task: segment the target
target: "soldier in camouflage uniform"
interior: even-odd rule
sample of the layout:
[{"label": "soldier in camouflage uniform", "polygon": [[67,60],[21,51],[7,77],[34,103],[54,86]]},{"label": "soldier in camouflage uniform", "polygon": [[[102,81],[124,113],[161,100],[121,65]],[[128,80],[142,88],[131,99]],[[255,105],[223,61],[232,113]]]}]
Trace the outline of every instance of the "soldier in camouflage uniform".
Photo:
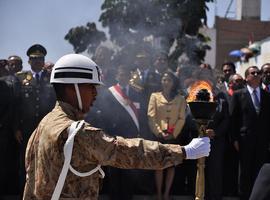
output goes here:
[{"label": "soldier in camouflage uniform", "polygon": [[27,177],[24,194],[24,200],[33,200],[38,199],[43,200],[50,199],[54,200],[61,199],[83,199],[96,200],[98,196],[100,180],[100,175],[104,175],[100,165],[108,165],[121,168],[131,169],[135,168],[146,169],[160,169],[180,164],[184,158],[191,159],[209,155],[210,147],[209,138],[195,138],[189,145],[182,147],[178,145],[168,144],[162,144],[157,142],[144,140],[139,138],[131,139],[126,139],[117,136],[113,137],[107,135],[101,129],[95,128],[83,121],[77,122],[82,119],[87,112],[94,101],[97,94],[96,85],[102,84],[100,80],[100,75],[98,66],[90,59],[84,56],[76,54],[69,54],[59,59],[56,63],[51,75],[51,81],[56,91],[57,101],[56,105],[52,112],[45,116],[32,134],[27,146],[26,155],[26,167]]},{"label": "soldier in camouflage uniform", "polygon": [[20,181],[21,195],[23,192],[24,185],[25,179],[25,163],[24,165],[26,147],[30,136],[38,124],[45,115],[52,110],[56,100],[54,91],[52,86],[49,82],[49,76],[46,72],[42,70],[46,53],[46,49],[42,46],[38,44],[35,44],[28,49],[27,54],[29,57],[29,63],[31,67],[31,71],[25,71],[17,73],[17,76],[21,83],[20,99],[19,118],[19,126],[17,130],[15,136],[17,141],[20,145]]}]

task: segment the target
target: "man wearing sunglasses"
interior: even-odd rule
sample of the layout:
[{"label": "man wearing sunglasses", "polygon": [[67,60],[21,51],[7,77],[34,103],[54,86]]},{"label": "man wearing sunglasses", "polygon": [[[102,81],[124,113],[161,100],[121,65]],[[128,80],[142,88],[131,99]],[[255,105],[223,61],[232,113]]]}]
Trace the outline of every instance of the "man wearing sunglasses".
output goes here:
[{"label": "man wearing sunglasses", "polygon": [[235,147],[239,153],[240,163],[240,194],[241,200],[246,200],[250,197],[251,190],[257,175],[262,165],[267,161],[269,141],[270,141],[270,133],[268,124],[270,115],[270,95],[261,88],[261,73],[257,66],[250,66],[245,72],[246,87],[233,93],[232,106],[232,128],[234,139],[234,143]]}]

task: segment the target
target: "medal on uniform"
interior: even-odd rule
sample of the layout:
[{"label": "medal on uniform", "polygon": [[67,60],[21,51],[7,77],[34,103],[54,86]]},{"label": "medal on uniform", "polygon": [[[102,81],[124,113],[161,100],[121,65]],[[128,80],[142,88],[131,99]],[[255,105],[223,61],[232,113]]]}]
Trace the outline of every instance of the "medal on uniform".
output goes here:
[{"label": "medal on uniform", "polygon": [[27,74],[26,79],[26,80],[30,81],[32,79],[32,75],[31,74]]},{"label": "medal on uniform", "polygon": [[26,79],[25,78],[22,82],[23,85],[29,85],[29,81]]}]

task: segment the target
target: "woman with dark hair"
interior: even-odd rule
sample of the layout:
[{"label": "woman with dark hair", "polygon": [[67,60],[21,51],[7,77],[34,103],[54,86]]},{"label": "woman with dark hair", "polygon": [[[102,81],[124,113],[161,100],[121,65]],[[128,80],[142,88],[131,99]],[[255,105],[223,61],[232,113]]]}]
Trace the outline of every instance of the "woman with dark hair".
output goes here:
[{"label": "woman with dark hair", "polygon": [[[184,97],[179,94],[179,80],[172,72],[168,71],[162,74],[161,83],[162,88],[161,92],[152,93],[150,99],[148,107],[148,116],[150,129],[160,142],[165,143],[174,143],[177,137],[181,131],[185,122],[185,116],[186,102]],[[164,200],[168,200],[171,187],[173,182],[175,171],[175,167],[171,167],[166,169],[165,191],[163,196]],[[158,200],[162,199],[163,169],[156,171],[155,175],[157,192]]]}]

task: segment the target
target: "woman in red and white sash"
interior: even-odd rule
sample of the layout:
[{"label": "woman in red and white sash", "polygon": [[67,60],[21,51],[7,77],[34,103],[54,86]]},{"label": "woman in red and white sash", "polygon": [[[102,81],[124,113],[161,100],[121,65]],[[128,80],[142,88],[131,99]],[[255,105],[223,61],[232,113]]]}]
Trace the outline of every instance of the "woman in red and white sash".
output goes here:
[{"label": "woman in red and white sash", "polygon": [[[171,72],[167,70],[162,76],[161,82],[162,88],[161,92],[152,93],[149,103],[148,108],[148,116],[150,129],[160,142],[165,143],[174,143],[175,140],[180,133],[184,125],[185,121],[185,110],[187,104],[184,97],[179,94],[179,81],[177,77]],[[156,183],[158,200],[162,200],[162,194],[163,172],[166,171],[167,173],[165,183],[165,191],[163,197],[164,200],[168,200],[171,187],[173,182],[175,171],[175,167],[171,167],[164,170],[157,170],[155,174]]]}]

